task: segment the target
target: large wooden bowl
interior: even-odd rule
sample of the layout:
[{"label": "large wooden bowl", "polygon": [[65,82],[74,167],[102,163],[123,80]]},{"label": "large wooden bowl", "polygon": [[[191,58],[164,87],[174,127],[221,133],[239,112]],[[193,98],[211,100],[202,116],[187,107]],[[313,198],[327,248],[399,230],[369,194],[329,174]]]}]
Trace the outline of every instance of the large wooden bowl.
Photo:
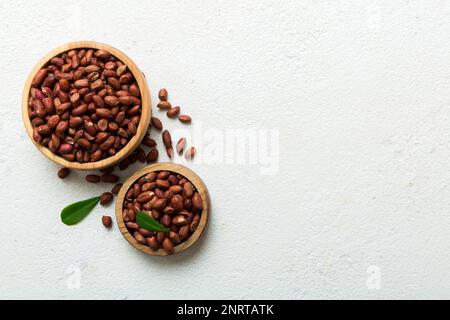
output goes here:
[{"label": "large wooden bowl", "polygon": [[153,250],[148,246],[138,243],[135,239],[129,232],[124,222],[122,212],[123,205],[126,194],[129,189],[138,179],[147,174],[154,171],[170,171],[181,175],[188,179],[195,187],[200,195],[201,195],[203,207],[199,224],[196,230],[183,242],[175,246],[174,247],[174,253],[179,253],[191,247],[201,236],[203,234],[208,222],[209,217],[210,203],[209,195],[205,185],[198,175],[189,169],[181,165],[172,163],[155,163],[157,164],[150,165],[139,170],[130,177],[126,181],[121,188],[116,200],[115,212],[116,214],[116,220],[120,231],[128,242],[137,249],[147,254],[157,256],[166,256],[168,255],[163,249]]},{"label": "large wooden bowl", "polygon": [[[40,152],[44,154],[49,159],[66,168],[82,170],[89,170],[100,169],[112,166],[118,163],[129,155],[133,150],[137,148],[147,132],[151,115],[151,99],[147,83],[143,74],[132,60],[121,51],[108,45],[93,41],[78,41],[66,44],[51,51],[39,61],[29,74],[24,87],[22,99],[22,111],[23,121],[27,132],[31,140]],[[96,162],[81,163],[68,161],[52,152],[46,147],[34,141],[32,134],[33,129],[28,112],[28,102],[32,80],[36,73],[52,58],[64,52],[74,49],[81,49],[81,48],[104,49],[108,51],[126,65],[135,78],[138,86],[140,90],[142,106],[141,117],[136,133],[122,149],[114,155]]]}]

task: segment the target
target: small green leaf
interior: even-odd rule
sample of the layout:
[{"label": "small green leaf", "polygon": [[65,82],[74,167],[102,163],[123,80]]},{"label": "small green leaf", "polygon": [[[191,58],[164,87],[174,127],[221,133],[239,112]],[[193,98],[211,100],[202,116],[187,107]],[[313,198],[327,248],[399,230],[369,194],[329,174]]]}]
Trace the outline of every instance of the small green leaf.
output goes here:
[{"label": "small green leaf", "polygon": [[157,222],[154,218],[150,217],[146,212],[140,211],[136,213],[136,221],[139,226],[149,231],[162,232],[169,232],[170,230]]},{"label": "small green leaf", "polygon": [[64,208],[61,212],[61,219],[64,224],[69,225],[73,225],[79,222],[87,216],[98,203],[101,197],[97,196],[92,198],[74,203]]}]

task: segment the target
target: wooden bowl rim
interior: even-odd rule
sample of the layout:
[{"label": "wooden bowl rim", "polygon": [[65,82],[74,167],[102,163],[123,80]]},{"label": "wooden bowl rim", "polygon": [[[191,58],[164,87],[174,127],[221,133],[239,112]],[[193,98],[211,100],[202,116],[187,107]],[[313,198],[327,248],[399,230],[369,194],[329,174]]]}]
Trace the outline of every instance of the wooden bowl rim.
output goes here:
[{"label": "wooden bowl rim", "polygon": [[[54,162],[64,167],[79,170],[92,170],[101,169],[115,165],[130,154],[139,146],[147,131],[150,123],[151,113],[151,98],[149,89],[145,78],[143,74],[134,62],[123,52],[109,45],[94,41],[77,41],[62,45],[52,50],[43,57],[34,67],[28,76],[24,86],[22,98],[22,117],[28,135],[33,143],[41,153]],[[51,152],[48,148],[37,143],[33,138],[33,130],[28,112],[28,100],[30,93],[32,80],[37,71],[41,68],[52,58],[62,53],[71,50],[80,48],[105,49],[125,64],[135,78],[141,94],[141,118],[136,133],[122,149],[114,155],[96,162],[80,163],[76,161],[72,162],[65,159]]]},{"label": "wooden bowl rim", "polygon": [[144,253],[155,256],[169,256],[163,249],[153,250],[148,246],[138,243],[135,239],[129,232],[123,220],[122,211],[123,203],[127,192],[133,183],[146,174],[155,171],[169,171],[177,173],[187,178],[195,187],[202,198],[203,209],[198,227],[190,237],[179,245],[174,246],[174,250],[173,254],[183,252],[197,242],[204,232],[208,223],[210,207],[210,201],[208,191],[205,184],[197,174],[190,169],[180,164],[164,162],[166,163],[156,163],[145,167],[138,170],[125,181],[121,188],[116,200],[115,208],[116,220],[118,228],[127,241],[134,247]]}]

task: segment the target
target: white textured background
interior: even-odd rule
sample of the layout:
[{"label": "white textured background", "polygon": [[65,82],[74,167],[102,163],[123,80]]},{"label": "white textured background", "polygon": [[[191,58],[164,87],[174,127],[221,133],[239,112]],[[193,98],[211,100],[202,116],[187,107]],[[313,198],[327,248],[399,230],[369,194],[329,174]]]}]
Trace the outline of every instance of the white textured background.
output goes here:
[{"label": "white textured background", "polygon": [[[0,156],[2,184],[0,199],[0,298],[162,298],[450,298],[450,172],[449,168],[450,114],[450,1],[148,1],[76,1],[0,1]],[[153,96],[161,86],[169,88],[173,104],[179,104],[206,129],[276,129],[279,133],[279,172],[274,176],[263,176],[256,165],[205,164],[191,165],[202,177],[209,188],[213,204],[212,221],[202,242],[183,254],[163,259],[145,256],[130,246],[116,228],[108,232],[101,226],[100,215],[113,212],[113,207],[96,209],[83,223],[71,228],[60,223],[59,212],[66,204],[101,193],[106,187],[88,185],[78,173],[63,182],[56,177],[57,166],[45,159],[32,145],[23,127],[20,110],[22,87],[31,68],[47,51],[64,43],[81,39],[103,41],[126,52],[146,74]],[[379,290],[367,285],[371,265],[380,271],[381,283]],[[71,289],[70,282],[79,269],[82,287]],[[174,129],[177,122],[165,120]]]}]

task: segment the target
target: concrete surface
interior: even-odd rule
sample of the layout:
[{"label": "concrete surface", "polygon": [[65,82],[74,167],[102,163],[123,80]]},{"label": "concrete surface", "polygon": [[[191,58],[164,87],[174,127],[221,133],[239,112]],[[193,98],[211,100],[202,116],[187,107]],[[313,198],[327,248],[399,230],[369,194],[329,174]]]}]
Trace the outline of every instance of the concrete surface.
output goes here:
[{"label": "concrete surface", "polygon": [[[0,241],[0,298],[81,298],[140,299],[277,298],[290,299],[321,298],[450,298],[450,173],[449,166],[450,106],[450,3],[446,1],[133,1],[81,1],[0,1],[0,7],[0,118],[0,170],[2,175]],[[186,127],[160,116],[171,130],[186,128],[200,151],[197,163],[187,164],[203,178],[209,188],[213,204],[212,220],[204,240],[186,253],[164,259],[146,256],[131,247],[116,228],[108,232],[101,226],[100,215],[113,213],[113,208],[97,208],[84,222],[71,228],[60,223],[59,212],[66,204],[95,195],[110,187],[85,184],[81,172],[62,182],[56,176],[57,166],[43,157],[32,145],[23,128],[20,110],[22,87],[30,69],[49,49],[80,38],[106,42],[126,52],[146,74],[153,96],[161,86],[169,89],[171,101],[193,116],[195,125]],[[249,146],[228,144],[235,135],[249,141]],[[122,174],[130,175],[137,167]]]}]

